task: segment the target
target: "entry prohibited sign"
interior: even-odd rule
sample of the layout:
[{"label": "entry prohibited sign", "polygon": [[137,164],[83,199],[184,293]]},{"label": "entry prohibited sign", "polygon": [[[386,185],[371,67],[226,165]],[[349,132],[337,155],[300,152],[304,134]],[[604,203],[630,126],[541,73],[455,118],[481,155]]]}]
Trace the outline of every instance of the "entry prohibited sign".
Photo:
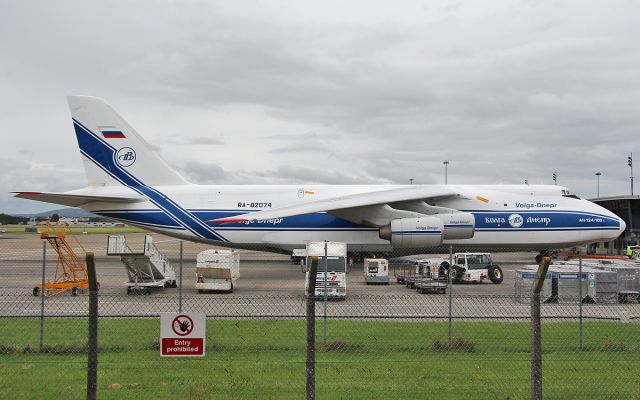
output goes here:
[{"label": "entry prohibited sign", "polygon": [[164,357],[204,357],[205,353],[205,341],[206,319],[204,313],[162,313],[160,317],[161,328],[160,331],[160,355]]}]

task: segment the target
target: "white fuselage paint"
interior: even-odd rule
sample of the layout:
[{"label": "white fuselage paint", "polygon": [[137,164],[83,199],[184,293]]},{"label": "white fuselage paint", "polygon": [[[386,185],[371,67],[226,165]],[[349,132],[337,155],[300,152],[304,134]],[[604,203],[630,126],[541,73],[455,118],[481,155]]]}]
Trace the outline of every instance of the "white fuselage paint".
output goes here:
[{"label": "white fuselage paint", "polygon": [[[222,216],[232,216],[265,209],[275,209],[329,198],[401,188],[405,186],[323,185],[179,185],[152,187],[167,199],[207,225],[215,237],[189,230],[184,218],[166,216],[167,212],[156,202],[146,201],[124,205],[111,203],[88,203],[81,208],[172,236],[189,240],[239,247],[255,248],[266,247],[276,250],[289,251],[311,241],[332,241],[349,243],[349,251],[392,251],[389,241],[378,238],[378,228],[353,224],[324,213],[245,223],[216,224],[204,222]],[[430,204],[474,213],[476,220],[476,231],[473,238],[460,240],[444,240],[444,246],[453,245],[459,248],[508,249],[543,249],[569,247],[593,242],[615,240],[624,229],[624,222],[611,212],[586,200],[562,196],[560,186],[466,186],[448,185],[460,195],[430,202]],[[129,195],[132,191],[124,187],[108,186],[97,188],[86,188],[73,192],[102,195]]]}]

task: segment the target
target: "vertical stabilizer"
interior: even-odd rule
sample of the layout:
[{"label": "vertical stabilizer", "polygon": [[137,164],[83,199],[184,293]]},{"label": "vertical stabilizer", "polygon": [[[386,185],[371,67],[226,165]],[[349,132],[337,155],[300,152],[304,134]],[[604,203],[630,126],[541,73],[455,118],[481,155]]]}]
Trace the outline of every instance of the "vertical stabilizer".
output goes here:
[{"label": "vertical stabilizer", "polygon": [[183,177],[166,163],[136,131],[109,105],[101,98],[86,96],[68,96],[68,100],[73,122],[89,185],[123,185],[127,186],[144,185],[180,185],[188,183]]}]

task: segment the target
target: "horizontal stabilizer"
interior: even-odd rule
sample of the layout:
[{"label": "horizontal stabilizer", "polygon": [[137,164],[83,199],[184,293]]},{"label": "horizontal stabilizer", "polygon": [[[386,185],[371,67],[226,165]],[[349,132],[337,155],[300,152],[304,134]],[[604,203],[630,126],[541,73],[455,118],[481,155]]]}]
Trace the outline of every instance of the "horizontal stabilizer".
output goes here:
[{"label": "horizontal stabilizer", "polygon": [[73,207],[79,207],[87,203],[92,202],[126,203],[130,203],[139,202],[147,200],[144,196],[126,196],[128,197],[112,196],[84,195],[76,194],[55,193],[46,192],[11,192],[15,193],[15,197],[32,200],[58,204]]}]

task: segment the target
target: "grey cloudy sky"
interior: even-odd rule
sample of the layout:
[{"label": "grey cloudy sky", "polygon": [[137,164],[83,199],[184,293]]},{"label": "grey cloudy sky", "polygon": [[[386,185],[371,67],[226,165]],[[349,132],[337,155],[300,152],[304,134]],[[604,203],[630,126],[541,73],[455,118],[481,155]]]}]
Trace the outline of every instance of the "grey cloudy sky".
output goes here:
[{"label": "grey cloudy sky", "polygon": [[245,184],[262,183],[364,183],[444,183],[443,160],[450,159],[449,183],[488,184],[552,183],[552,172],[558,171],[559,183],[588,198],[596,195],[595,171],[601,171],[601,195],[629,194],[628,152],[635,151],[640,167],[640,47],[640,2],[630,1],[433,1],[376,2],[372,1],[153,1],[0,1],[0,96],[2,152],[0,159],[0,212],[30,212],[55,208],[47,204],[10,198],[9,190],[63,191],[86,185],[65,96],[69,94],[87,94],[105,98],[188,179],[197,183]]}]

